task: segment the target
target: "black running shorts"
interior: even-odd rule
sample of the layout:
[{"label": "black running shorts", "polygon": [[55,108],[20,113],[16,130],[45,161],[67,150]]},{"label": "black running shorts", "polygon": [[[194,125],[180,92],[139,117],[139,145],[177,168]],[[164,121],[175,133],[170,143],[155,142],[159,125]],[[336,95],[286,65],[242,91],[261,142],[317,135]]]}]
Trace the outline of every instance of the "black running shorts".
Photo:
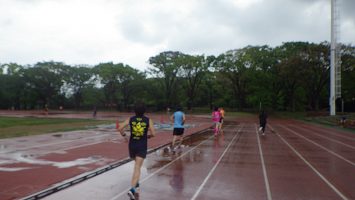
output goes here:
[{"label": "black running shorts", "polygon": [[134,159],[137,155],[138,156],[142,158],[146,158],[147,152],[147,148],[146,148],[139,146],[130,145],[129,148],[129,152],[130,158]]},{"label": "black running shorts", "polygon": [[173,133],[173,135],[175,135],[179,136],[183,135],[184,131],[184,128],[174,128]]}]

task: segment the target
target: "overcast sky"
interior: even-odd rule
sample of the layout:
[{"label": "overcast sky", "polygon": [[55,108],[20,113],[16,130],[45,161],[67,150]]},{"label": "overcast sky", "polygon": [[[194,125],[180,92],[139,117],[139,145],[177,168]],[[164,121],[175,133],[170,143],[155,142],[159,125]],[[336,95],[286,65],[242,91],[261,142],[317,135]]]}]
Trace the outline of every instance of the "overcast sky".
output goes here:
[{"label": "overcast sky", "polygon": [[[19,64],[34,64],[41,61],[57,61],[72,65],[81,64],[95,65],[102,62],[124,63],[138,69],[143,70],[147,68],[149,57],[154,56],[164,51],[172,50],[194,55],[200,54],[211,55],[217,55],[232,49],[242,48],[248,45],[269,45],[273,47],[288,41],[305,41],[318,43],[324,41],[330,41],[330,0],[0,0],[0,63],[15,62]],[[355,45],[355,0],[340,0],[340,42]]]}]

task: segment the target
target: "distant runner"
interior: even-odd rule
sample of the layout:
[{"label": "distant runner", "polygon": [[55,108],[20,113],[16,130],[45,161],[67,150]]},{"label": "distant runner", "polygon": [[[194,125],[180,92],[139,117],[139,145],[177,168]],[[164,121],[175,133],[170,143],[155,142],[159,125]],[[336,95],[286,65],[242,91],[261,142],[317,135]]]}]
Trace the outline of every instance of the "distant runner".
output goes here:
[{"label": "distant runner", "polygon": [[221,115],[218,109],[218,107],[214,107],[214,111],[212,113],[212,120],[214,123],[215,128],[214,129],[214,135],[217,136],[219,132],[220,128],[220,121]]},{"label": "distant runner", "polygon": [[96,118],[97,112],[97,107],[95,105],[93,108],[93,118]]},{"label": "distant runner", "polygon": [[262,132],[262,135],[265,135],[265,129],[267,121],[267,115],[263,109],[259,115],[259,120],[260,124],[259,133]]},{"label": "distant runner", "polygon": [[184,127],[185,119],[186,121],[185,115],[182,111],[182,107],[181,106],[177,106],[176,112],[173,113],[170,118],[173,123],[174,128],[173,131],[173,138],[171,147],[172,151],[175,151],[176,146],[176,142],[178,142],[177,148],[178,147],[180,149],[183,138],[184,131]]},{"label": "distant runner", "polygon": [[221,131],[223,132],[223,129],[222,128],[225,116],[225,112],[222,106],[221,108],[220,106],[219,111],[221,115],[220,122],[220,128],[219,126],[220,130]]}]

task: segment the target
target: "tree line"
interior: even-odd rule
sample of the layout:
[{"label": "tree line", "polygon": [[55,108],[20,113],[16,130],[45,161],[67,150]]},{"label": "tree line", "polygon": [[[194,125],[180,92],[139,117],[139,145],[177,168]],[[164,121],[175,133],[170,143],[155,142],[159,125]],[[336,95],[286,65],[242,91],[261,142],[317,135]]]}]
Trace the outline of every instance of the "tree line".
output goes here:
[{"label": "tree line", "polygon": [[[62,62],[39,62],[33,65],[21,65],[14,63],[6,63],[0,64],[0,109],[41,109],[47,104],[49,108],[90,109],[94,106],[104,109],[119,110],[129,110],[136,100],[143,100],[152,110],[161,110],[180,104],[190,110],[198,107],[211,108],[215,105],[226,107],[237,110],[255,110],[261,107],[279,111],[317,111],[329,108],[329,81],[330,59],[330,42],[313,43],[305,42],[287,42],[275,47],[266,46],[248,46],[238,49],[230,50],[217,56],[209,55],[191,55],[176,51],[165,51],[149,58],[150,67],[143,72],[123,63],[116,64],[111,62],[98,64],[94,66],[84,65],[68,65]],[[355,109],[355,46],[341,44],[342,98],[345,104],[345,109]]]}]

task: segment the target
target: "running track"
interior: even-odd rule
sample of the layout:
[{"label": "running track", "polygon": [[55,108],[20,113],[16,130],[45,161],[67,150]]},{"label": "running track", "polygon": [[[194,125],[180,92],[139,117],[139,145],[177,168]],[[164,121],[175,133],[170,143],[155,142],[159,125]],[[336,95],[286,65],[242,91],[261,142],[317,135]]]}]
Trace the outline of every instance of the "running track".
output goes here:
[{"label": "running track", "polygon": [[[174,154],[163,148],[149,154],[142,169],[140,198],[145,200],[170,199],[269,199],[283,200],[292,199],[355,199],[355,134],[294,121],[271,121],[268,126],[266,136],[259,136],[257,132],[257,124],[252,120],[244,120],[237,123],[232,121],[225,124],[224,133],[216,138],[212,136],[211,130],[207,130],[184,141],[185,147]],[[107,200],[128,199],[126,195],[129,186],[133,163],[130,162],[119,167],[83,182],[46,197],[48,200],[71,199],[103,199]]]},{"label": "running track", "polygon": [[[118,135],[114,124],[108,126],[101,126],[89,130],[73,131],[47,134],[4,139],[0,139],[0,200],[6,200],[19,199],[38,192],[48,191],[48,189],[67,182],[74,179],[77,184],[77,178],[94,171],[97,175],[101,168],[108,165],[115,166],[120,163],[128,161],[127,159],[128,151],[127,144],[123,138]],[[186,135],[190,135],[211,126],[210,119],[206,117],[197,117],[190,115],[186,118],[193,125],[186,128]],[[150,140],[149,147],[153,149],[163,144],[168,144],[171,140],[171,130],[159,128],[157,131],[157,136]],[[100,118],[105,119],[109,118],[122,119],[130,115],[123,113],[101,113]],[[85,118],[85,115],[79,113],[75,114],[50,115],[47,117]],[[168,116],[151,114],[150,117],[156,122],[167,122]],[[20,117],[26,115],[31,116],[32,113],[13,112]],[[92,118],[89,114],[87,117]]]}]

